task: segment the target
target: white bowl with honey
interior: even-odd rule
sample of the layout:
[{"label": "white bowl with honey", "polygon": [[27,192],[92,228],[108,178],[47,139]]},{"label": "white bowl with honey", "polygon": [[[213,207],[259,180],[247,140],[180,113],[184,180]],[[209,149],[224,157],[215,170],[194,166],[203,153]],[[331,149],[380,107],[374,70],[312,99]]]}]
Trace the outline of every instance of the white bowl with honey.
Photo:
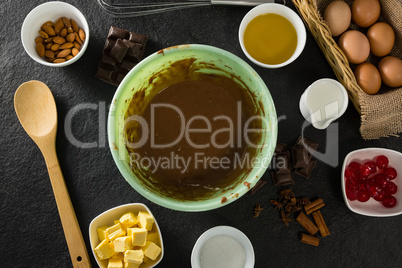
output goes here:
[{"label": "white bowl with honey", "polygon": [[277,68],[285,66],[296,60],[303,50],[306,42],[306,29],[300,17],[292,9],[280,4],[268,3],[257,6],[249,11],[242,20],[239,30],[239,41],[243,51],[250,61],[264,68]]}]

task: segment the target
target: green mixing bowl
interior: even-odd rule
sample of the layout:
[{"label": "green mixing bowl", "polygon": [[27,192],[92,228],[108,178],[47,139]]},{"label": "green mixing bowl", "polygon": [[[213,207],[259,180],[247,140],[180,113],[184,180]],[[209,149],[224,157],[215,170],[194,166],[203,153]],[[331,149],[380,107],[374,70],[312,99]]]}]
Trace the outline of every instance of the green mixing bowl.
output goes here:
[{"label": "green mixing bowl", "polygon": [[[257,183],[268,167],[275,149],[277,138],[277,116],[272,98],[265,84],[258,74],[245,62],[236,56],[224,50],[211,46],[192,44],[190,45],[183,45],[167,48],[157,52],[144,59],[129,72],[119,86],[112,100],[108,118],[108,132],[109,144],[113,158],[119,170],[127,182],[140,194],[156,204],[179,211],[204,211],[214,209],[230,203],[242,196]],[[260,146],[256,153],[252,167],[245,168],[230,190],[217,191],[211,198],[196,200],[181,200],[161,194],[144,184],[130,166],[130,156],[125,146],[124,129],[124,119],[126,112],[134,93],[144,88],[150,83],[149,78],[167,68],[174,62],[191,58],[203,63],[203,67],[197,71],[234,77],[249,90],[256,104],[256,116],[264,117],[266,123],[261,135]]]}]

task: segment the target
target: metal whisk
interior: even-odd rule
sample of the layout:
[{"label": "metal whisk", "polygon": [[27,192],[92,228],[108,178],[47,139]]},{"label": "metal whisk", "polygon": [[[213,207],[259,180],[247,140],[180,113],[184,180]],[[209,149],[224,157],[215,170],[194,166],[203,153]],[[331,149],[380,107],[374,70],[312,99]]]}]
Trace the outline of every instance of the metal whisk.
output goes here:
[{"label": "metal whisk", "polygon": [[254,6],[265,3],[272,3],[276,0],[184,0],[186,1],[181,0],[177,1],[173,0],[168,2],[164,1],[163,2],[156,0],[151,0],[147,2],[138,2],[138,0],[125,1],[121,1],[96,0],[100,7],[106,12],[112,16],[120,18],[125,17],[133,17],[154,14],[169,11],[178,10],[180,9],[198,7],[212,5],[233,5],[250,6]]}]

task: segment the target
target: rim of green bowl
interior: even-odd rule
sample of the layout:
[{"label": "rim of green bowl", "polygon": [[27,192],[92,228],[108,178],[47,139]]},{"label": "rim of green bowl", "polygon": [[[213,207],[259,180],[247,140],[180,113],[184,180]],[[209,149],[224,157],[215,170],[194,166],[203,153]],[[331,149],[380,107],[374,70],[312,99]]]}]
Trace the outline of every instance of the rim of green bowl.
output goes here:
[{"label": "rim of green bowl", "polygon": [[[109,146],[113,159],[124,178],[130,185],[136,191],[145,198],[161,206],[178,211],[194,212],[212,210],[229,204],[241,197],[256,184],[266,171],[267,167],[254,167],[242,181],[246,181],[250,184],[246,186],[240,183],[231,191],[236,193],[235,197],[229,198],[224,202],[222,202],[222,196],[215,197],[210,199],[190,201],[186,200],[182,201],[180,200],[159,195],[147,189],[140,183],[133,179],[134,175],[129,167],[119,157],[119,148],[116,149],[116,134],[115,130],[116,124],[111,118],[115,118],[116,110],[115,104],[122,95],[133,74],[139,71],[142,67],[151,62],[155,59],[179,51],[190,49],[196,51],[201,51],[213,53],[230,59],[242,66],[245,71],[251,76],[258,81],[260,88],[264,90],[264,94],[269,103],[270,112],[270,116],[276,122],[271,122],[270,127],[271,138],[267,152],[271,160],[276,143],[277,137],[277,118],[274,103],[266,84],[250,65],[237,56],[225,50],[213,46],[197,44],[185,44],[166,48],[156,52],[145,58],[128,73],[118,87],[112,100],[108,116],[107,130]],[[120,148],[125,150],[125,147]]]}]

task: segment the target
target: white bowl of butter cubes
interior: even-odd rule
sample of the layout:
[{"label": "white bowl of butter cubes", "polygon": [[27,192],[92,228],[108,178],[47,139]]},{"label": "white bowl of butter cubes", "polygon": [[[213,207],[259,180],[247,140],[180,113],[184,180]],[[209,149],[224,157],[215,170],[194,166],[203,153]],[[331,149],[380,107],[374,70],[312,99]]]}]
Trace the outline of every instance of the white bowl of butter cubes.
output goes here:
[{"label": "white bowl of butter cubes", "polygon": [[161,260],[164,254],[164,250],[162,236],[157,222],[148,207],[140,203],[133,203],[115,207],[104,212],[92,220],[89,227],[90,241],[92,251],[100,268],[115,268],[119,267],[130,268],[148,268],[156,266]]}]

